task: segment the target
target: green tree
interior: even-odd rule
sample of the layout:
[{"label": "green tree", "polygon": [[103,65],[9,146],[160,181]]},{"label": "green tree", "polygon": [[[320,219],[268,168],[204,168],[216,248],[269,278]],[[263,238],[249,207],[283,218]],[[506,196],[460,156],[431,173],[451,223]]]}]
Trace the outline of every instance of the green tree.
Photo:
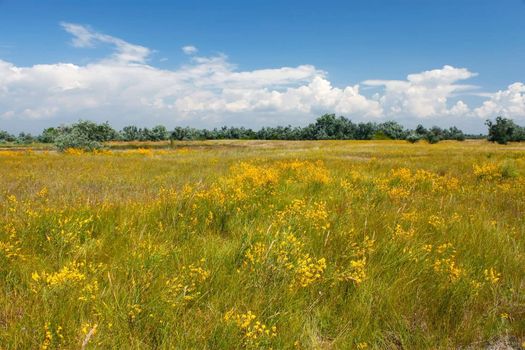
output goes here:
[{"label": "green tree", "polygon": [[0,130],[0,143],[11,142],[17,141],[15,136],[11,134],[6,131]]},{"label": "green tree", "polygon": [[150,140],[153,141],[161,141],[166,140],[169,138],[169,134],[166,128],[167,127],[165,127],[161,125],[156,125],[158,126],[153,127],[150,132]]},{"label": "green tree", "polygon": [[138,127],[131,125],[133,126],[126,126],[122,129],[120,133],[120,137],[125,141],[137,141],[139,140],[141,135],[140,131]]},{"label": "green tree", "polygon": [[397,122],[393,121],[388,121],[378,125],[378,130],[389,139],[400,140],[405,139],[408,134],[408,133],[404,128],[404,127]]},{"label": "green tree", "polygon": [[444,133],[442,129],[436,126],[433,126],[427,133],[424,137],[430,144],[434,144],[437,143],[443,139],[443,137]]},{"label": "green tree", "polygon": [[422,136],[414,131],[411,131],[406,137],[405,139],[409,142],[411,143],[415,143],[421,140]]},{"label": "green tree", "polygon": [[30,133],[20,132],[16,140],[16,143],[25,145],[33,143],[35,140],[35,139]]},{"label": "green tree", "polygon": [[93,122],[82,120],[70,126],[65,126],[59,127],[59,134],[55,139],[55,146],[62,151],[68,148],[77,148],[87,150],[91,150],[101,148],[103,142],[118,139],[118,133],[107,123],[97,124]]},{"label": "green tree", "polygon": [[502,116],[498,116],[494,122],[487,120],[485,124],[487,125],[488,129],[488,135],[487,139],[492,142],[496,142],[500,144],[506,144],[510,141],[522,141],[523,139],[522,135],[524,134],[523,130],[510,119],[504,118]]},{"label": "green tree", "polygon": [[60,130],[58,128],[50,127],[51,128],[47,128],[42,131],[41,135],[38,136],[38,141],[44,143],[54,143],[56,139],[60,134]]},{"label": "green tree", "polygon": [[83,129],[79,128],[72,128],[71,130],[65,133],[60,134],[55,140],[55,145],[59,151],[63,151],[69,148],[75,148],[90,151],[101,148],[103,144],[91,138],[89,134]]}]

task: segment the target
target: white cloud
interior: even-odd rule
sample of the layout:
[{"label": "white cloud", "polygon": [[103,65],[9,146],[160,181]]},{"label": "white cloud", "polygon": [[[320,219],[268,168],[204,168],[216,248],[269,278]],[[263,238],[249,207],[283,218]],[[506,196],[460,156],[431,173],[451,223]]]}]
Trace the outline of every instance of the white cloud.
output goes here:
[{"label": "white cloud", "polygon": [[189,45],[187,46],[182,47],[182,50],[185,54],[190,55],[196,54],[198,51],[198,50],[195,46]]},{"label": "white cloud", "polygon": [[71,23],[62,23],[63,28],[73,35],[73,45],[79,47],[92,47],[102,44],[111,45],[114,50],[110,57],[84,65],[67,63],[43,64],[23,68],[0,59],[0,120],[12,128],[30,130],[37,125],[41,127],[75,121],[82,118],[100,121],[108,120],[118,128],[130,123],[142,125],[161,123],[168,125],[185,124],[203,127],[212,127],[223,124],[234,124],[252,127],[281,124],[304,124],[323,113],[337,113],[358,121],[395,119],[402,122],[426,119],[432,122],[443,120],[448,122],[471,120],[478,125],[481,117],[491,117],[501,113],[518,119],[525,116],[525,86],[521,83],[512,84],[505,90],[486,95],[486,99],[481,106],[470,108],[459,96],[476,87],[460,83],[477,75],[464,68],[457,68],[450,66],[409,75],[405,80],[367,80],[361,84],[376,91],[372,96],[364,95],[359,84],[342,87],[334,87],[325,72],[309,65],[240,71],[225,55],[209,57],[195,56],[196,48],[183,50],[193,54],[188,63],[174,70],[156,68],[147,63],[153,50]]},{"label": "white cloud", "polygon": [[489,100],[483,102],[482,106],[479,107],[474,110],[474,114],[482,118],[491,118],[497,115],[501,115],[507,117],[525,120],[525,83],[517,82],[508,86],[507,90],[501,90],[492,94],[488,94]]},{"label": "white cloud", "polygon": [[104,43],[112,45],[115,47],[115,53],[112,55],[111,60],[117,63],[145,63],[151,53],[151,49],[138,45],[131,44],[121,39],[108,35],[99,33],[81,25],[63,22],[61,24],[66,31],[73,35],[73,39],[72,42],[74,46],[83,48],[88,47],[93,47],[100,43]]},{"label": "white cloud", "polygon": [[422,118],[430,118],[453,114],[459,112],[463,115],[468,113],[468,107],[463,101],[459,101],[454,107],[449,108],[449,100],[456,93],[470,89],[475,88],[474,86],[457,84],[457,82],[476,76],[477,75],[464,68],[457,68],[446,65],[443,68],[426,71],[421,73],[408,75],[406,80],[369,80],[362,82],[366,85],[384,87],[384,92],[378,102],[383,106],[385,115],[394,117],[398,116],[407,115],[416,116]]}]

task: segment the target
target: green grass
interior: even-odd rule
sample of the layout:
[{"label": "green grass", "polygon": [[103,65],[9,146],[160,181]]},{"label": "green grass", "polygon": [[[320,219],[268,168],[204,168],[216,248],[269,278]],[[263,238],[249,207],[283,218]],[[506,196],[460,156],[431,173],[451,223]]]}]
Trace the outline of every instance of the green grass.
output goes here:
[{"label": "green grass", "polygon": [[[32,348],[79,349],[84,342],[89,349],[220,349],[257,348],[294,349],[444,349],[484,346],[485,342],[510,336],[525,342],[525,145],[499,146],[480,141],[407,144],[394,141],[328,141],[318,142],[208,141],[176,144],[175,150],[116,150],[110,153],[73,155],[35,152],[0,151],[0,349]],[[253,336],[263,324],[269,331]]]}]

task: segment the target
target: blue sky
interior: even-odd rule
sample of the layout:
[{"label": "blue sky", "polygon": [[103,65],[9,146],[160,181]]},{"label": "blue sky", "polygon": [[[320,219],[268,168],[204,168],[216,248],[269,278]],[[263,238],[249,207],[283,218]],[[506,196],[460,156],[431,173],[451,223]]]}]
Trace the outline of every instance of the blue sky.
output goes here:
[{"label": "blue sky", "polygon": [[[525,72],[525,2],[521,0],[469,0],[267,1],[50,1],[0,0],[0,61],[4,63],[4,75],[13,77],[0,82],[7,91],[0,95],[0,129],[38,131],[43,127],[84,118],[106,120],[119,127],[129,123],[206,126],[229,124],[252,126],[283,124],[305,124],[324,112],[335,112],[357,120],[397,120],[409,126],[417,124],[457,125],[474,132],[483,131],[483,119],[497,113],[525,122],[524,90]],[[104,40],[103,35],[148,49],[148,53],[137,61],[107,62],[119,48],[115,40]],[[64,24],[79,26],[96,35],[85,45],[72,45],[76,37]],[[92,74],[100,74],[117,84],[101,96],[89,91],[104,89],[103,76],[93,83]],[[142,100],[141,104],[129,107],[119,91],[128,91],[140,85],[135,94],[126,97],[133,101]],[[85,75],[75,77],[59,63],[66,63],[85,69]],[[63,107],[76,98],[93,102],[79,107]],[[202,69],[214,74],[213,80],[203,85]],[[289,66],[288,79],[275,81],[275,76]],[[427,80],[410,83],[409,74],[419,74]],[[35,65],[48,65],[45,77],[34,69]],[[37,101],[27,101],[13,91],[23,91]],[[198,50],[188,55],[180,49],[185,46],[193,46]],[[22,75],[13,72],[19,68],[26,68]],[[246,75],[251,77],[240,82],[235,79]],[[306,74],[299,67],[312,67]],[[137,78],[124,82],[122,76]],[[422,108],[435,102],[434,109]],[[411,90],[425,87],[413,95]],[[433,95],[441,101],[430,101]],[[47,91],[44,86],[56,86]],[[151,76],[144,73],[151,68]],[[146,87],[144,81],[153,82]]]}]

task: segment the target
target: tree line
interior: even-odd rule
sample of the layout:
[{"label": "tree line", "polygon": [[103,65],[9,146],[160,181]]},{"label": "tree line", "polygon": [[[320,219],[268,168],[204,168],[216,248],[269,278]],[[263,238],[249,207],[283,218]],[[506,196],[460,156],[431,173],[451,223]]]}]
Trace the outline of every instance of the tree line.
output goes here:
[{"label": "tree line", "polygon": [[[136,126],[127,126],[118,131],[111,127],[108,122],[98,124],[92,121],[82,120],[73,124],[47,128],[37,137],[27,133],[21,133],[16,136],[0,130],[0,143],[9,143],[28,144],[36,142],[54,144],[60,150],[68,148],[96,149],[102,147],[103,142],[112,141],[122,141],[209,140],[234,139],[273,140],[404,140],[414,143],[420,140],[425,140],[430,143],[436,143],[442,140],[455,140],[462,141],[468,137],[473,139],[476,135],[467,135],[454,126],[446,129],[435,126],[428,129],[420,125],[413,129],[407,129],[395,121],[389,121],[381,123],[365,122],[355,123],[344,117],[338,117],[334,114],[325,114],[312,123],[304,127],[281,126],[273,127],[264,127],[258,130],[241,127],[229,127],[215,128],[211,130],[186,127],[177,127],[170,131],[165,126],[159,125],[152,128],[140,128]],[[487,140],[504,144],[510,141],[525,141],[525,128],[516,125],[512,120],[497,116],[495,123],[489,120],[485,123],[488,127]]]}]

